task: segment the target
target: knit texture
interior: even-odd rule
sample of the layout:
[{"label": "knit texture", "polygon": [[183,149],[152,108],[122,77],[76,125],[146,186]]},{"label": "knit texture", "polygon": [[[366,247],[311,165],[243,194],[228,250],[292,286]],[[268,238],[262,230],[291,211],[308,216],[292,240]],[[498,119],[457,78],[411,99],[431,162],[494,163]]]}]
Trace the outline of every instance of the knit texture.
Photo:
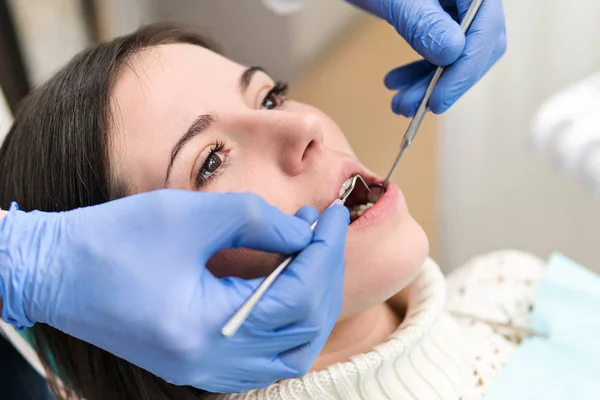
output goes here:
[{"label": "knit texture", "polygon": [[340,399],[349,400],[452,399],[473,400],[482,398],[490,383],[506,364],[522,339],[511,326],[528,326],[537,285],[545,266],[543,261],[524,253],[507,250],[475,259],[451,275],[447,284],[437,264],[431,260],[426,261],[418,277],[406,288],[389,300],[389,304],[401,315],[406,309],[406,315],[398,329],[387,341],[375,347],[372,351],[354,356],[349,361],[334,364],[322,371],[312,372],[301,378],[282,381],[267,388],[240,394],[217,396],[221,400],[269,400]]}]

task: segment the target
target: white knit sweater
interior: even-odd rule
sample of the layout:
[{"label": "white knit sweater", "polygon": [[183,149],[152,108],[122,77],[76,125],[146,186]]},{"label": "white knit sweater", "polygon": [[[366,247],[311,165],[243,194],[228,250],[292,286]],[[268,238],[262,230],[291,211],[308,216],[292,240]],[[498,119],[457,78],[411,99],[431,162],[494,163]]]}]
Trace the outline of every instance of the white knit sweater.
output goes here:
[{"label": "white knit sweater", "polygon": [[347,362],[335,364],[322,371],[310,373],[302,378],[282,381],[267,388],[238,395],[217,396],[221,399],[270,400],[335,399],[353,400],[448,399],[474,400],[482,398],[489,384],[508,361],[522,339],[518,326],[527,328],[539,280],[545,268],[544,262],[530,255],[513,251],[495,253],[475,259],[451,275],[446,282],[438,266],[431,260],[426,261],[419,276],[406,288],[388,302],[401,315],[406,314],[397,331],[386,341],[367,353],[354,356]]}]

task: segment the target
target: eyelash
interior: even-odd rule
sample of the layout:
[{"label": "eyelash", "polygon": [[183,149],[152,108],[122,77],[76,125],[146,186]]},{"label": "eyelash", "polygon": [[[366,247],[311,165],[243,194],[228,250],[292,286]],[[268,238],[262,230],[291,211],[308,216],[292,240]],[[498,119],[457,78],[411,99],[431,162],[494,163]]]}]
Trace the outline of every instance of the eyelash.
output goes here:
[{"label": "eyelash", "polygon": [[[261,109],[273,110],[282,107],[286,100],[286,96],[288,89],[288,84],[280,81],[278,81],[270,91],[266,95],[261,105]],[[264,105],[267,100],[274,97],[275,99],[275,107],[271,108],[265,107]]]},{"label": "eyelash", "polygon": [[[208,171],[208,164],[212,157],[223,151],[227,145],[223,142],[219,140],[211,149],[199,171],[196,180],[197,189],[199,189],[206,185],[219,174],[219,172],[225,165],[227,160],[222,158],[221,162],[216,171],[212,172]],[[270,91],[265,96],[261,105],[261,109],[271,110],[281,108],[287,99],[286,96],[288,89],[288,84],[280,81],[278,81]],[[264,106],[265,102],[275,97],[274,107],[270,108]]]},{"label": "eyelash", "polygon": [[196,184],[198,189],[206,185],[219,174],[219,170],[222,170],[227,159],[222,159],[220,164],[215,172],[208,171],[208,164],[212,157],[216,155],[224,150],[226,145],[223,141],[217,141],[215,145],[211,148],[209,153],[201,167],[198,173],[196,180]]}]

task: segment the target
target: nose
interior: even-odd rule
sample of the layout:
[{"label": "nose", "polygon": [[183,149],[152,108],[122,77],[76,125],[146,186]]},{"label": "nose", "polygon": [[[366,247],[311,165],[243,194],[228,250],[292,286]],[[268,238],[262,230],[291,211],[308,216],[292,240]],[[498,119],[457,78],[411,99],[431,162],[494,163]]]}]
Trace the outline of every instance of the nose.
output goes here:
[{"label": "nose", "polygon": [[282,111],[264,112],[253,135],[255,143],[262,146],[261,151],[269,153],[270,159],[274,159],[284,173],[290,176],[295,176],[301,174],[323,150],[323,139],[324,123],[320,116],[309,113],[298,113]]}]

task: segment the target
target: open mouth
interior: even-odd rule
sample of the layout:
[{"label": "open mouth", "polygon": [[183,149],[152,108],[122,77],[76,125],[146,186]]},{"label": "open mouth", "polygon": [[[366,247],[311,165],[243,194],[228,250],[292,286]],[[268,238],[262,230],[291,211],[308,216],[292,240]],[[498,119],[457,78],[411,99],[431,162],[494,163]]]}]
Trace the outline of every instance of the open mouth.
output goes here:
[{"label": "open mouth", "polygon": [[[351,223],[357,221],[368,210],[377,203],[369,199],[369,187],[383,183],[372,177],[365,177],[359,175],[362,179],[357,179],[354,188],[348,196],[345,202],[345,205],[348,209],[350,213]],[[345,181],[340,190],[340,197],[351,186],[354,175]]]}]

